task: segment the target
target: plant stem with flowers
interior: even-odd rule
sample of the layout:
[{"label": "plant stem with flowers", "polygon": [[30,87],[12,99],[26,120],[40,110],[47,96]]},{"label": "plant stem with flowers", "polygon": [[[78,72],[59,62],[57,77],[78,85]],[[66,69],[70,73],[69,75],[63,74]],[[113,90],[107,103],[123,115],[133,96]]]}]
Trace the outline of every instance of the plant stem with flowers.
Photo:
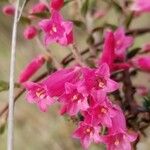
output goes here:
[{"label": "plant stem with flowers", "polygon": [[[79,49],[75,43],[75,39],[73,30],[76,21],[70,20],[72,21],[65,20],[61,12],[61,10],[66,2],[63,0],[51,0],[49,3],[41,1],[33,6],[26,16],[19,14],[19,20],[25,17],[28,25],[25,29],[23,34],[26,40],[30,40],[36,38],[38,44],[44,51],[44,55],[40,55],[33,59],[21,72],[18,79],[21,87],[14,99],[10,99],[13,103],[7,104],[0,112],[0,117],[7,117],[8,105],[9,107],[9,115],[12,119],[12,104],[18,100],[21,95],[26,92],[27,102],[34,104],[43,112],[46,112],[49,108],[57,102],[61,105],[60,114],[63,115],[67,115],[71,118],[76,118],[77,123],[77,127],[73,133],[73,138],[81,140],[80,142],[84,149],[88,149],[92,143],[100,144],[105,144],[108,150],[131,150],[132,148],[136,149],[136,146],[143,132],[142,122],[146,123],[146,127],[149,127],[150,118],[146,117],[150,115],[150,100],[148,96],[149,89],[148,91],[144,85],[139,86],[145,88],[140,88],[133,83],[132,79],[140,71],[150,73],[150,57],[144,55],[149,53],[149,45],[129,50],[134,43],[136,37],[149,32],[149,28],[130,29],[130,26],[133,20],[139,15],[150,12],[150,5],[149,1],[135,0],[130,6],[130,2],[121,3],[114,1],[103,1],[108,6],[105,8],[112,8],[116,9],[121,17],[121,25],[115,25],[107,23],[97,27],[94,27],[95,20],[105,16],[106,15],[95,15],[98,1],[94,0],[92,4],[89,0],[82,2],[77,1],[82,14],[81,18],[85,21],[77,23],[87,28],[89,39],[93,41],[87,44],[89,47],[83,51],[79,51]],[[71,48],[71,53],[67,56],[59,63],[49,48],[48,48],[53,42],[63,46]],[[52,66],[51,70],[41,75],[33,81],[29,80],[41,67],[47,63],[51,63],[52,60],[54,62],[54,66]],[[146,96],[143,106],[136,103],[135,94],[138,94],[137,90],[141,90],[141,96]],[[6,15],[14,15],[14,7],[9,7],[4,8],[2,12]],[[100,42],[95,37],[95,33],[97,33],[96,37],[100,31],[104,36]],[[14,81],[10,80],[11,98],[12,98],[14,86],[12,86]],[[95,16],[91,23],[87,18],[89,14]],[[24,11],[24,8],[29,1],[25,1],[22,6],[21,13]],[[43,37],[43,44],[39,38],[42,33]],[[31,21],[32,19],[37,21],[38,17],[38,25]],[[8,130],[8,136],[10,140],[12,137]],[[89,55],[83,59],[83,55],[88,53]],[[75,61],[75,63],[69,67],[71,61]],[[9,126],[13,124],[8,121]],[[13,146],[9,143],[11,150]],[[99,53],[98,57],[95,55]],[[90,63],[87,61],[90,59]]]}]

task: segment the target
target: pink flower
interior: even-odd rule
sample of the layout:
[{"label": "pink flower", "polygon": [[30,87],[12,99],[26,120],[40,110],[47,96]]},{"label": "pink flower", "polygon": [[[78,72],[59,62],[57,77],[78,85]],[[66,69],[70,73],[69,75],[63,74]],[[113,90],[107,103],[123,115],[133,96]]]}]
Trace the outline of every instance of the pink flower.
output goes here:
[{"label": "pink flower", "polygon": [[131,11],[132,9],[133,11],[142,13],[143,12],[150,12],[150,1],[148,0],[134,0],[134,2],[131,7]]},{"label": "pink flower", "polygon": [[133,66],[134,67],[147,72],[150,72],[150,56],[139,56],[131,60],[131,62]]},{"label": "pink flower", "polygon": [[52,98],[54,96],[58,97],[62,95],[65,91],[65,83],[67,83],[67,82],[75,84],[79,79],[79,78],[81,75],[81,68],[79,67],[76,67],[72,68],[67,68],[57,71],[49,76],[48,78],[43,81],[43,83],[47,86],[49,93],[49,94]]},{"label": "pink flower", "polygon": [[107,150],[130,150],[132,149],[131,146],[130,142],[134,142],[136,140],[137,136],[137,134],[133,133],[128,133],[124,131],[116,133],[112,134],[109,134],[103,137],[103,141],[107,146]]},{"label": "pink flower", "polygon": [[38,56],[31,61],[21,72],[19,76],[19,82],[22,83],[26,81],[36,73],[42,66],[45,62],[45,60],[44,56],[40,55]]},{"label": "pink flower", "polygon": [[131,147],[130,142],[132,142],[136,140],[137,136],[137,134],[133,132],[128,132],[126,128],[126,123],[124,115],[122,111],[119,107],[116,106],[116,110],[117,108],[118,110],[114,118],[112,118],[112,126],[108,131],[108,135],[102,137],[103,141],[107,146],[107,149],[110,150],[131,150]]},{"label": "pink flower", "polygon": [[114,35],[112,31],[108,31],[107,33],[106,31],[104,45],[102,54],[101,59],[100,57],[98,64],[99,62],[99,65],[103,63],[107,63],[110,68],[111,69],[112,69],[115,56],[115,50],[114,52],[115,48],[115,42]]},{"label": "pink flower", "polygon": [[116,110],[113,105],[109,102],[108,101],[108,100],[103,101],[99,100],[96,100],[95,104],[94,106],[89,108],[85,114],[85,120],[83,121],[87,122],[88,121],[89,123],[89,120],[92,120],[93,124],[96,125],[100,125],[100,124],[107,127],[111,127],[112,125],[112,118],[114,118],[117,112],[117,108]]},{"label": "pink flower", "polygon": [[50,4],[50,8],[51,8],[58,11],[59,10],[63,7],[64,3],[64,0],[51,0]]},{"label": "pink flower", "polygon": [[126,54],[126,52],[127,48],[131,46],[133,43],[133,37],[129,36],[126,36],[125,33],[125,29],[122,27],[118,28],[114,33],[115,43],[115,52],[116,56],[122,59],[125,58]]},{"label": "pink flower", "polygon": [[98,99],[104,99],[106,95],[106,93],[109,93],[115,91],[117,88],[118,90],[118,83],[110,79],[110,73],[108,65],[105,63],[103,64],[98,68],[96,69],[85,68],[81,69],[83,70],[83,75],[84,79],[83,82],[83,86],[85,86],[85,88],[89,94],[95,93],[95,92],[99,95],[100,95],[101,98]]},{"label": "pink flower", "polygon": [[[110,71],[114,71],[119,70],[125,69],[123,70],[129,69],[130,65],[128,63],[124,62],[124,59],[122,58],[121,59],[118,57],[126,57],[125,56],[125,47],[129,46],[130,40],[128,38],[130,37],[125,37],[123,33],[121,33],[122,34],[122,38],[121,40],[125,40],[125,39],[128,40],[124,43],[123,41],[122,42],[120,46],[119,41],[117,46],[117,40],[118,40],[117,36],[116,36],[116,40],[115,37],[115,36],[112,31],[108,31],[107,33],[106,31],[105,37],[104,46],[102,54],[99,59],[98,61],[98,65],[101,65],[103,63],[107,63],[110,69]],[[118,34],[119,33],[120,35],[120,30],[119,28],[119,31],[115,32],[117,33],[116,35]],[[120,59],[119,61],[118,62],[118,58]],[[120,50],[121,47],[121,52]]]},{"label": "pink flower", "polygon": [[3,14],[7,15],[5,16],[10,16],[14,15],[15,11],[15,7],[12,5],[5,5],[2,10]]},{"label": "pink flower", "polygon": [[99,136],[100,128],[99,126],[94,126],[90,124],[88,124],[84,122],[80,122],[79,125],[79,126],[75,131],[73,134],[73,137],[79,139],[80,139],[82,145],[84,149],[88,149],[88,148],[92,142],[93,142],[97,143],[101,141],[100,134]]},{"label": "pink flower", "polygon": [[29,40],[34,38],[37,34],[37,29],[33,26],[29,26],[26,28],[25,29],[23,34],[25,39]]},{"label": "pink flower", "polygon": [[28,12],[31,14],[36,14],[44,12],[47,8],[47,7],[44,3],[40,2],[32,6],[31,10]]},{"label": "pink flower", "polygon": [[50,43],[56,42],[62,45],[67,45],[73,43],[73,36],[72,34],[73,30],[73,26],[72,22],[68,21],[64,21],[64,20],[60,14],[60,13],[56,11],[52,11],[52,15],[50,19],[46,19],[41,21],[39,24],[40,27],[45,33],[44,41],[45,45],[52,44]]},{"label": "pink flower", "polygon": [[45,112],[45,110],[46,112],[48,108],[46,107],[54,103],[54,100],[49,96],[47,87],[42,83],[37,83],[29,82],[30,81],[26,82],[23,84],[27,91],[27,101],[30,103],[35,103],[40,109],[40,110]]},{"label": "pink flower", "polygon": [[83,95],[85,94],[83,93],[82,92],[78,90],[78,86],[79,86],[78,84],[74,85],[69,83],[66,83],[65,86],[65,92],[60,98],[60,102],[63,103],[63,107],[62,109],[66,111],[68,114],[72,116],[77,114],[80,110],[83,111],[87,110],[88,106],[89,107],[87,99],[87,95]]}]

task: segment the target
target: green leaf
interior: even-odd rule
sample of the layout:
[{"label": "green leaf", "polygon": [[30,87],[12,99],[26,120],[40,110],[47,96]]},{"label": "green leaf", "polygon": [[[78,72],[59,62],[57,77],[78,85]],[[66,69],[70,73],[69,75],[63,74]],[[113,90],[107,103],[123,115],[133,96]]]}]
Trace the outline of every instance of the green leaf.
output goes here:
[{"label": "green leaf", "polygon": [[53,63],[48,61],[46,65],[46,67],[48,71],[48,73],[50,73],[54,72],[55,68],[53,64],[51,64]]},{"label": "green leaf", "polygon": [[[9,83],[4,81],[0,80],[0,92],[5,91],[9,89]],[[20,86],[20,84],[16,83],[15,82],[15,87],[19,88]]]},{"label": "green leaf", "polygon": [[9,89],[9,86],[8,82],[2,81],[0,81],[0,92],[4,91]]},{"label": "green leaf", "polygon": [[89,0],[85,0],[82,6],[81,10],[81,14],[84,16],[86,16],[87,13],[89,8]]},{"label": "green leaf", "polygon": [[48,12],[44,12],[40,13],[37,13],[33,15],[37,17],[40,18],[46,18],[50,17],[50,13]]},{"label": "green leaf", "polygon": [[77,20],[71,20],[74,24],[74,25],[78,27],[85,28],[85,26],[84,22]]},{"label": "green leaf", "polygon": [[144,99],[143,106],[148,110],[150,110],[150,96],[146,96],[148,97],[144,97]]},{"label": "green leaf", "polygon": [[133,58],[136,54],[137,55],[140,50],[140,48],[136,48],[128,52],[127,57],[129,59]]},{"label": "green leaf", "polygon": [[1,118],[0,121],[0,134],[3,134],[6,128],[6,119],[5,118]]},{"label": "green leaf", "polygon": [[23,24],[30,24],[31,22],[32,21],[28,18],[23,16],[22,15],[19,21],[20,22]]}]

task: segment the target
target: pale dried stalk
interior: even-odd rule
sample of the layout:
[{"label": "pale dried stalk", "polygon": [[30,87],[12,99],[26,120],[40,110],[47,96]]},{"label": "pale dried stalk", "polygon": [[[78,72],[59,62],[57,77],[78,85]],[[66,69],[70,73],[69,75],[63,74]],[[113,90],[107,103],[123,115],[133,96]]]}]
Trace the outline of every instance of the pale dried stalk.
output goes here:
[{"label": "pale dried stalk", "polygon": [[19,22],[22,15],[22,13],[26,4],[27,0],[24,0],[22,5],[20,9],[20,13],[19,13],[17,21]]},{"label": "pale dried stalk", "polygon": [[13,150],[14,148],[14,78],[15,68],[16,52],[16,44],[17,28],[17,22],[18,14],[19,4],[19,0],[16,1],[15,10],[16,8],[15,13],[13,27],[12,36],[11,53],[10,70],[10,74],[9,79],[10,77],[9,81],[10,79],[9,86],[9,105],[8,120],[8,124],[7,141],[7,150]]}]

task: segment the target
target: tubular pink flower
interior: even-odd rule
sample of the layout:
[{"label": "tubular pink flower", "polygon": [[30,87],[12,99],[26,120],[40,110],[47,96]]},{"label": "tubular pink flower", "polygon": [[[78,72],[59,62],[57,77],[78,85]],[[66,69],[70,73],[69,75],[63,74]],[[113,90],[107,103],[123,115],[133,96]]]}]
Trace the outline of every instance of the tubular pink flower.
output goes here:
[{"label": "tubular pink flower", "polygon": [[134,67],[139,69],[143,71],[150,72],[150,56],[139,56],[131,60],[131,62],[133,66]]},{"label": "tubular pink flower", "polygon": [[78,127],[73,134],[73,138],[81,139],[80,140],[80,141],[84,149],[88,149],[88,148],[92,142],[93,142],[97,143],[101,141],[100,134],[99,136],[100,128],[99,126],[94,126],[90,124],[88,124],[84,122],[80,122]]},{"label": "tubular pink flower", "polygon": [[[60,97],[60,101],[63,105],[63,106],[62,110],[65,110],[65,112],[72,116],[77,115],[77,114],[80,110],[83,111],[87,110],[89,106],[87,99],[87,95],[84,95],[84,93],[80,93],[82,92],[78,90],[78,84],[74,85],[69,83],[66,83],[65,86],[65,93]],[[60,111],[62,112],[64,111]]]},{"label": "tubular pink flower", "polygon": [[59,10],[63,7],[64,3],[64,0],[51,0],[50,4],[50,8],[58,11]]},{"label": "tubular pink flower", "polygon": [[107,93],[109,93],[114,91],[118,89],[118,83],[110,79],[110,73],[108,65],[105,63],[103,64],[98,68],[96,69],[84,68],[82,69],[83,73],[84,80],[83,81],[83,85],[87,91],[87,93],[91,94],[96,92],[101,98],[98,99],[104,99]]},{"label": "tubular pink flower", "polygon": [[121,132],[112,134],[111,134],[104,136],[103,140],[104,142],[107,146],[107,150],[130,150],[132,149],[131,146],[130,142],[134,142],[136,140],[137,136],[137,134],[133,133],[128,133],[124,131]]},{"label": "tubular pink flower", "polygon": [[25,39],[29,40],[32,39],[37,35],[37,31],[36,27],[32,26],[27,26],[29,27],[26,27],[23,34]]},{"label": "tubular pink flower", "polygon": [[119,27],[114,33],[115,45],[115,53],[116,57],[121,58],[119,59],[124,59],[126,55],[126,51],[128,47],[130,47],[133,43],[133,37],[129,36],[126,36],[125,33],[125,29],[123,27]]},{"label": "tubular pink flower", "polygon": [[79,67],[76,67],[72,68],[67,68],[57,71],[49,76],[48,78],[43,81],[43,83],[47,86],[49,93],[49,95],[53,97],[54,96],[58,97],[62,95],[65,91],[65,83],[67,83],[67,82],[75,84],[79,79],[79,78],[81,75],[81,68]]},{"label": "tubular pink flower", "polygon": [[47,8],[47,7],[44,3],[40,2],[38,3],[37,3],[34,5],[32,7],[29,12],[31,14],[36,14],[44,12]]},{"label": "tubular pink flower", "polygon": [[95,104],[94,106],[89,108],[85,114],[85,116],[84,114],[85,120],[83,121],[88,122],[90,121],[88,120],[92,120],[93,124],[96,125],[102,125],[110,128],[111,126],[112,128],[112,118],[114,118],[117,112],[117,108],[116,110],[115,107],[107,100],[101,102],[101,100],[97,100],[96,99]]},{"label": "tubular pink flower", "polygon": [[26,81],[36,73],[42,66],[45,62],[45,57],[41,55],[38,56],[31,61],[21,72],[19,76],[19,83],[22,83]]},{"label": "tubular pink flower", "polygon": [[132,5],[130,9],[136,12],[141,12],[139,13],[146,12],[150,12],[150,1],[148,0],[134,0],[134,3]]},{"label": "tubular pink flower", "polygon": [[[126,53],[125,52],[126,48],[128,48],[132,43],[132,38],[128,36],[125,36],[125,34],[123,28],[118,28],[114,34],[112,31],[110,31],[106,32],[105,37],[104,46],[102,54],[100,57],[98,61],[98,65],[101,65],[103,63],[107,63],[110,69],[110,71],[123,70],[129,69],[130,65],[129,64],[125,62]],[[119,37],[121,38],[118,38]]]},{"label": "tubular pink flower", "polygon": [[59,12],[55,11],[52,11],[52,14],[50,19],[46,19],[42,20],[39,24],[40,28],[44,31],[45,35],[44,40],[45,45],[52,44],[50,43],[56,42],[60,44],[65,46],[71,44],[73,41],[73,26],[72,22],[68,21],[64,21],[63,17],[61,16]]},{"label": "tubular pink flower", "polygon": [[15,7],[13,5],[7,4],[9,5],[5,5],[2,9],[3,14],[7,16],[11,16],[14,15],[15,11]]},{"label": "tubular pink flower", "polygon": [[54,103],[54,100],[49,96],[47,87],[42,83],[38,83],[28,82],[30,81],[26,82],[23,84],[27,91],[27,101],[30,103],[35,103],[40,109],[40,110],[44,112],[47,111],[48,108],[46,107]]},{"label": "tubular pink flower", "polygon": [[107,63],[110,68],[111,69],[112,69],[115,56],[115,51],[114,53],[115,47],[115,42],[114,35],[112,31],[108,31],[107,33],[106,31],[104,44],[103,51],[101,58],[100,57],[98,64],[99,62],[99,65],[103,63]]},{"label": "tubular pink flower", "polygon": [[137,136],[137,134],[133,132],[129,132],[127,131],[125,117],[121,109],[117,106],[116,107],[116,108],[118,111],[115,116],[116,117],[112,118],[112,126],[108,131],[108,135],[102,137],[103,141],[107,146],[107,149],[110,150],[131,150],[131,147],[130,142],[132,142],[136,140]]}]

